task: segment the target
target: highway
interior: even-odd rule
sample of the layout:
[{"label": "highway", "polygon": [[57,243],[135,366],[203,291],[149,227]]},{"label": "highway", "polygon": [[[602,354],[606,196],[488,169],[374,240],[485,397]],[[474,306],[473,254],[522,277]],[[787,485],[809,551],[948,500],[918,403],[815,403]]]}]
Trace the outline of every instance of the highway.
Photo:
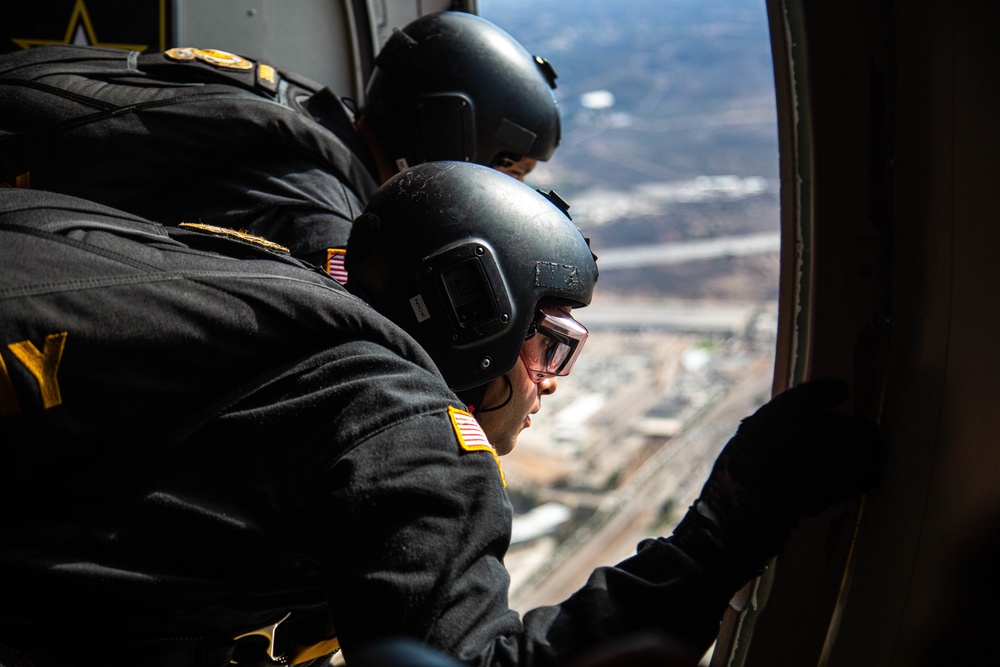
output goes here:
[{"label": "highway", "polygon": [[770,232],[758,234],[724,237],[631,247],[612,248],[602,251],[599,258],[601,272],[625,268],[629,269],[654,265],[664,265],[734,256],[770,253],[778,253],[780,249],[780,232]]}]

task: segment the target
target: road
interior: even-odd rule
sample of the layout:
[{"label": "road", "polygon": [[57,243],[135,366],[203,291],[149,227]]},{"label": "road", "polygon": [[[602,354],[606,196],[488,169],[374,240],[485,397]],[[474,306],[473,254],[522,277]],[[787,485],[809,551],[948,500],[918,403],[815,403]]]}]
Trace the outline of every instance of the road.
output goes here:
[{"label": "road", "polygon": [[767,253],[778,253],[780,249],[780,232],[769,232],[740,236],[720,237],[704,240],[693,240],[680,242],[608,249],[602,251],[600,257],[600,271],[608,271],[624,268],[632,269],[638,267],[677,264],[685,262]]}]

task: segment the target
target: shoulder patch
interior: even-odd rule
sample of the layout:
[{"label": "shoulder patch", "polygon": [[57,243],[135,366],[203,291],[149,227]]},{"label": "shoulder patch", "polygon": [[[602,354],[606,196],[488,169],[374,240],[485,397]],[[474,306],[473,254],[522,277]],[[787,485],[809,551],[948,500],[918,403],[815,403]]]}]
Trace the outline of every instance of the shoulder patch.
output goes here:
[{"label": "shoulder patch", "polygon": [[257,68],[257,78],[256,76],[257,85],[272,93],[278,92],[278,76],[277,72],[272,66],[262,63],[258,63]]},{"label": "shoulder patch", "polygon": [[345,264],[346,250],[343,248],[327,248],[327,260],[324,268],[329,275],[342,285],[346,285],[348,280],[348,273]]},{"label": "shoulder patch", "polygon": [[284,246],[270,241],[262,237],[249,233],[228,228],[198,223],[191,223],[183,222],[178,225],[179,227],[197,230],[212,234],[230,237],[264,247],[270,250],[281,252],[286,254],[290,254],[290,250]]},{"label": "shoulder patch", "polygon": [[448,410],[450,419],[460,446],[465,451],[488,451],[493,457],[496,463],[502,485],[506,488],[505,478],[500,460],[495,449],[488,440],[477,420],[468,412],[449,406]]}]

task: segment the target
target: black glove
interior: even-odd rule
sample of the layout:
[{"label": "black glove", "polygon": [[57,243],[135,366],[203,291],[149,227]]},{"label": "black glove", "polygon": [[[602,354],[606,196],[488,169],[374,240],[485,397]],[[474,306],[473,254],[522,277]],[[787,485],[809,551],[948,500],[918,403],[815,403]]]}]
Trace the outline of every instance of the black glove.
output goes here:
[{"label": "black glove", "polygon": [[877,426],[872,422],[830,412],[848,398],[847,384],[838,380],[819,380],[803,383],[780,394],[744,420],[718,457],[700,495],[674,532],[671,541],[700,564],[704,570],[734,591],[761,572],[802,517],[811,516],[852,496],[872,488],[878,480],[884,461],[884,449],[877,437]]}]

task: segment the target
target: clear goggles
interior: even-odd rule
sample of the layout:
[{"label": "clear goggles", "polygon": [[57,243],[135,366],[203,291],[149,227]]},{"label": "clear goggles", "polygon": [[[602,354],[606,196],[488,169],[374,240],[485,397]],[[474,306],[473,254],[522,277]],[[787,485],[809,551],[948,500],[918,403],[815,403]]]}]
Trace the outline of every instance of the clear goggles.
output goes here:
[{"label": "clear goggles", "polygon": [[538,311],[520,351],[520,356],[525,366],[536,382],[548,377],[568,375],[576,361],[588,336],[588,330],[567,312],[558,308],[547,306],[540,306]]}]

